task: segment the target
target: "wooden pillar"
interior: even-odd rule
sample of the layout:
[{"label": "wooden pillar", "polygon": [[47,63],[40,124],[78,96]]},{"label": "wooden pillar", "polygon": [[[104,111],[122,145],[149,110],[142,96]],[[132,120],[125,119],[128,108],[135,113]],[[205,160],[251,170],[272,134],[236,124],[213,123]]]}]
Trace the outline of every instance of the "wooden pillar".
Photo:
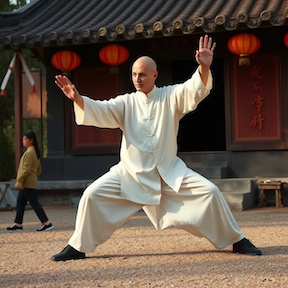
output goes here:
[{"label": "wooden pillar", "polygon": [[23,150],[22,142],[23,124],[22,95],[22,65],[20,60],[17,56],[16,59],[14,69],[14,88],[15,92],[14,96],[15,100],[14,100],[15,122],[15,162],[16,172],[18,167],[19,163]]}]

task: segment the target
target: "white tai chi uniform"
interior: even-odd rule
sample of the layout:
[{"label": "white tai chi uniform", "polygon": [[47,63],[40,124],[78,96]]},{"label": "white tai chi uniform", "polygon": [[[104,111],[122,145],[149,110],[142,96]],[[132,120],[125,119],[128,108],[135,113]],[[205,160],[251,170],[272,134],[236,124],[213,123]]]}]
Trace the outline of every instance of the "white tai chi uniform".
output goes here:
[{"label": "white tai chi uniform", "polygon": [[122,132],[122,139],[120,155],[121,160],[104,175],[92,183],[84,192],[79,204],[76,221],[75,230],[69,241],[69,245],[82,252],[93,252],[96,246],[108,239],[116,229],[120,227],[129,217],[133,215],[142,207],[156,229],[163,229],[172,226],[184,229],[197,236],[206,237],[216,248],[223,248],[244,238],[226,202],[218,188],[208,180],[186,166],[183,160],[177,157],[177,136],[180,119],[186,114],[196,109],[198,104],[208,95],[212,87],[212,76],[210,71],[208,81],[205,88],[198,70],[184,83],[159,88],[155,86],[147,95],[139,91],[118,96],[109,100],[99,101],[83,96],[84,104],[84,111],[74,102],[75,117],[77,125],[87,125],[106,128],[120,128]]}]

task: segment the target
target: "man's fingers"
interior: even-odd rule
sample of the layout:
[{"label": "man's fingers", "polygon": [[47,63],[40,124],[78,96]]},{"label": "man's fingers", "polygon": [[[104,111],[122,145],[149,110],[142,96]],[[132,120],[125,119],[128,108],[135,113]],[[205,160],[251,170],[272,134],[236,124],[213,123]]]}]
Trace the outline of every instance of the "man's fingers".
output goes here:
[{"label": "man's fingers", "polygon": [[208,37],[208,35],[203,36],[205,37],[202,36],[200,37],[199,42],[199,51],[204,48],[211,50],[212,52],[214,51],[216,47],[216,43],[215,42],[213,43],[212,37]]},{"label": "man's fingers", "polygon": [[212,46],[211,50],[213,53],[216,47],[216,42],[214,42]]},{"label": "man's fingers", "polygon": [[55,81],[56,85],[61,89],[64,87],[56,80]]},{"label": "man's fingers", "polygon": [[203,48],[208,48],[208,35],[205,35],[204,40]]},{"label": "man's fingers", "polygon": [[55,83],[57,80],[57,84],[62,90],[62,88],[65,84],[65,82],[62,76],[57,76],[55,77],[56,79]]},{"label": "man's fingers", "polygon": [[210,36],[208,42],[208,47],[206,48],[211,49],[212,45],[212,39]]},{"label": "man's fingers", "polygon": [[71,91],[71,90],[76,92],[76,89],[74,85],[66,76],[58,75],[54,77],[57,79],[55,81],[56,85],[62,90],[64,94],[70,93]]},{"label": "man's fingers", "polygon": [[201,36],[199,40],[199,50],[203,48],[203,36]]},{"label": "man's fingers", "polygon": [[58,75],[55,77],[59,83],[63,86],[70,84],[72,84],[72,83],[66,76]]}]

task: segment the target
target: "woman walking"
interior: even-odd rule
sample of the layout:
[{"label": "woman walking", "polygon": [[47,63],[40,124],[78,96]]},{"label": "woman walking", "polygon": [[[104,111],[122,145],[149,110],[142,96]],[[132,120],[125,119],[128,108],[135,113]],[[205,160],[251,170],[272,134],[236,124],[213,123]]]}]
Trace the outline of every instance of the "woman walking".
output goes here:
[{"label": "woman walking", "polygon": [[49,230],[53,228],[52,224],[47,217],[46,214],[38,200],[36,192],[38,181],[37,176],[39,176],[41,172],[40,155],[40,150],[38,146],[36,135],[33,131],[27,131],[23,133],[22,142],[23,146],[27,148],[20,159],[20,163],[18,169],[17,175],[16,182],[14,186],[14,190],[18,190],[20,189],[17,200],[17,210],[15,219],[15,223],[11,226],[7,227],[7,230],[22,230],[23,228],[22,224],[23,222],[24,211],[28,201],[37,215],[42,224],[42,226],[36,231],[42,231]]}]

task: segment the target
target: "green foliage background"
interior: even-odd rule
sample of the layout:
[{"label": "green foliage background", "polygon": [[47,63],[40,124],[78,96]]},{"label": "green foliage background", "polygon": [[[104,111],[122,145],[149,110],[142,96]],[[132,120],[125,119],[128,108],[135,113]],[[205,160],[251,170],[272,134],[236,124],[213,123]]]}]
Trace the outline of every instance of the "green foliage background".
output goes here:
[{"label": "green foliage background", "polygon": [[[15,137],[14,104],[14,73],[12,71],[6,90],[6,96],[4,97],[0,96],[0,181],[14,179],[16,170],[15,163]],[[36,133],[40,146],[43,150],[42,153],[45,157],[47,153],[47,119],[30,119],[23,121],[23,131],[28,130],[32,130]],[[4,78],[13,55],[13,51],[0,51],[0,84]],[[29,69],[41,69],[44,74],[45,72],[45,66],[35,58],[30,50],[22,50],[21,52],[26,62]],[[8,12],[23,6],[26,4],[26,1],[16,1],[17,4],[10,4],[10,0],[0,0],[0,12]],[[41,136],[41,135],[43,135],[43,140]]]}]

